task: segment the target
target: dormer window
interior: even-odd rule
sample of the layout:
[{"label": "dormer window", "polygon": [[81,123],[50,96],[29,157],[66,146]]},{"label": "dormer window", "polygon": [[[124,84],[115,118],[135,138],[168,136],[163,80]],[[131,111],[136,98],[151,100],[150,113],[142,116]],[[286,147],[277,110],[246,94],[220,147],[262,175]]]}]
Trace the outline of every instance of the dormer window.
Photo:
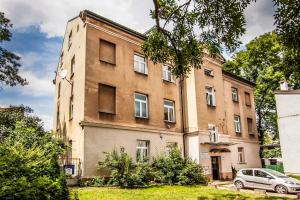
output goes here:
[{"label": "dormer window", "polygon": [[214,76],[213,71],[212,69],[204,68],[204,74],[207,76],[213,77]]}]

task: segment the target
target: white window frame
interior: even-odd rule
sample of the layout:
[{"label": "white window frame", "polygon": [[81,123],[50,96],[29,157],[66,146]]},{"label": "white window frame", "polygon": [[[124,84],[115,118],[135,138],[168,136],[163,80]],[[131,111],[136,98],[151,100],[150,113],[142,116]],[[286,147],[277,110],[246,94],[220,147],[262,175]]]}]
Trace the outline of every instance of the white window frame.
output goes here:
[{"label": "white window frame", "polygon": [[[138,102],[139,104],[140,111],[139,115],[136,115],[136,110],[134,111],[135,115],[135,117],[142,118],[148,118],[148,99],[147,95],[139,93],[134,93],[134,109],[135,107],[135,103]],[[146,104],[146,116],[143,116],[142,108],[142,104]],[[147,100],[143,100],[136,98],[136,95],[140,95],[145,97],[146,99]]]},{"label": "white window frame", "polygon": [[216,101],[214,88],[212,87],[207,86],[205,89],[206,99],[207,105],[212,106],[216,106]]},{"label": "white window frame", "polygon": [[[164,99],[164,112],[166,108],[167,109],[168,117],[168,119],[165,119],[164,117],[164,121],[169,122],[174,122],[176,121],[175,112],[175,105],[174,101],[172,101]],[[173,103],[172,104],[172,106],[168,105],[165,104],[165,102]],[[173,119],[169,119],[171,118],[171,111],[173,115]]]},{"label": "white window frame", "polygon": [[214,143],[218,143],[219,141],[219,136],[218,131],[216,125],[212,124],[209,124],[208,127],[210,134],[210,141]]},{"label": "white window frame", "polygon": [[[245,163],[245,156],[244,151],[244,147],[238,147],[238,163]],[[242,151],[239,151],[239,149],[242,149]]]},{"label": "white window frame", "polygon": [[[144,162],[148,159],[150,154],[149,153],[150,149],[149,147],[150,145],[150,141],[146,140],[137,140],[136,153],[136,162]],[[140,143],[145,143],[145,146],[140,146],[139,147]],[[139,157],[140,156],[139,158],[138,156],[138,151],[140,151]]]},{"label": "white window frame", "polygon": [[212,69],[204,68],[204,73],[206,76],[210,76],[213,77],[214,75],[213,70]]},{"label": "white window frame", "polygon": [[136,53],[134,55],[134,71],[139,72],[137,73],[148,74],[148,70],[147,61],[146,57]]},{"label": "white window frame", "polygon": [[172,68],[168,65],[164,64],[163,66],[162,64],[162,70],[163,78],[162,76],[163,80],[171,82],[175,82],[171,71],[170,68]]},{"label": "white window frame", "polygon": [[239,115],[234,115],[234,122],[235,132],[237,133],[241,133],[241,120]]},{"label": "white window frame", "polygon": [[233,87],[231,88],[232,96],[232,101],[237,102],[238,102],[238,89]]}]

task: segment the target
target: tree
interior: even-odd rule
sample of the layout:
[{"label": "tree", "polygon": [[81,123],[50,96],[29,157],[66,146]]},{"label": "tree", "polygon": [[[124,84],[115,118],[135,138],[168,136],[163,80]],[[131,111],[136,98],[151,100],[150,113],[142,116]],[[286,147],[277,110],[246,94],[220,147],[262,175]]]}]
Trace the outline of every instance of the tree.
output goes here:
[{"label": "tree", "polygon": [[245,78],[255,83],[256,83],[254,95],[257,117],[257,124],[260,142],[263,142],[265,132],[272,133],[274,138],[278,138],[277,118],[275,98],[273,92],[279,88],[279,82],[283,80],[289,81],[290,85],[296,86],[300,84],[300,79],[297,78],[299,72],[291,70],[286,64],[286,60],[293,55],[288,54],[291,52],[285,50],[278,36],[274,32],[270,33],[267,33],[258,37],[251,41],[246,45],[246,49],[235,54],[233,60],[225,62],[223,69]]},{"label": "tree", "polygon": [[300,52],[300,37],[299,39],[300,31],[300,1],[298,0],[273,0],[277,8],[274,18],[275,16],[276,31],[277,33],[280,37],[286,47],[292,50]]},{"label": "tree", "polygon": [[23,121],[26,125],[28,127],[35,128],[37,132],[43,134],[44,132],[43,124],[41,119],[36,116],[32,115],[33,111],[30,107],[26,107],[26,106],[21,105],[19,106],[11,106],[8,108],[2,108],[0,111],[0,141],[7,136],[13,130],[14,130],[16,122],[19,121]]},{"label": "tree", "polygon": [[233,0],[229,1],[225,0],[187,0],[183,1],[171,0],[153,0],[155,10],[151,10],[151,16],[155,21],[155,25],[148,33],[148,37],[142,46],[143,52],[155,63],[167,63],[171,64],[171,72],[178,77],[182,78],[188,75],[192,67],[197,69],[201,67],[202,59],[204,51],[208,50],[211,55],[216,55],[221,53],[223,44],[228,50],[232,51],[240,45],[239,37],[245,32],[245,19],[243,11],[252,0]]},{"label": "tree", "polygon": [[10,130],[8,136],[4,138],[0,145],[0,195],[0,199],[54,199],[68,199],[68,191],[65,183],[64,176],[58,162],[59,155],[63,153],[65,148],[62,142],[56,139],[51,132],[43,132],[43,135],[33,127],[28,127],[22,120],[15,123],[14,129]]},{"label": "tree", "polygon": [[[285,48],[285,50],[289,52],[287,57],[284,59],[285,66],[288,66],[287,71],[293,71],[298,72],[293,74],[295,78],[300,79],[300,36],[299,38],[300,32],[300,0],[273,0],[277,9],[274,17],[275,17],[276,32],[279,36],[280,40]],[[300,84],[292,86],[295,88],[300,88]]]},{"label": "tree", "polygon": [[[14,86],[18,85],[18,84],[23,86],[27,84],[27,81],[18,74],[19,72],[20,62],[19,64],[20,57],[13,53],[7,50],[0,46],[0,88],[1,90],[1,85],[5,85]],[[9,29],[12,28],[12,24],[11,24],[9,19],[5,18],[4,13],[0,11],[0,44],[4,41],[10,41],[12,35]]]}]

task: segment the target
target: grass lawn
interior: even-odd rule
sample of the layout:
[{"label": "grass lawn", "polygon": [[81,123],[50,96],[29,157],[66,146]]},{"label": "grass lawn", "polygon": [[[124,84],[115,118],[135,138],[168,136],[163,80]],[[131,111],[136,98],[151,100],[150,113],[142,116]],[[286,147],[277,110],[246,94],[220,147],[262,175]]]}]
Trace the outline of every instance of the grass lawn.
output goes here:
[{"label": "grass lawn", "polygon": [[254,199],[259,200],[268,199],[277,200],[285,198],[267,197],[257,195],[233,191],[216,189],[211,187],[205,186],[156,186],[143,189],[124,189],[104,187],[71,188],[71,192],[73,193],[77,191],[80,200],[144,200],[189,200],[212,199],[236,199],[240,200],[249,199]]}]

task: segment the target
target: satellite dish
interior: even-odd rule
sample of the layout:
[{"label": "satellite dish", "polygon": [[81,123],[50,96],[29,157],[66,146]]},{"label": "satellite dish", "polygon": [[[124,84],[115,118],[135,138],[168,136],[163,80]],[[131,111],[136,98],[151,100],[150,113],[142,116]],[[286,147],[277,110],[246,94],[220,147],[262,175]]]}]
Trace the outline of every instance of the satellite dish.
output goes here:
[{"label": "satellite dish", "polygon": [[67,75],[68,71],[65,69],[64,69],[59,72],[59,76],[63,79],[65,79]]}]

